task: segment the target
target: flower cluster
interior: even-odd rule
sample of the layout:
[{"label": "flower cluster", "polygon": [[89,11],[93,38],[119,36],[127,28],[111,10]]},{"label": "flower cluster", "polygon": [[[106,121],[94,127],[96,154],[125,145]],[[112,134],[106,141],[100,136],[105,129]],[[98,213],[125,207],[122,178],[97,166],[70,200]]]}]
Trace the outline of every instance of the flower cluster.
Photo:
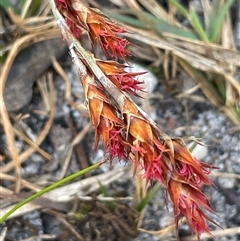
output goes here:
[{"label": "flower cluster", "polygon": [[[214,213],[207,198],[201,191],[202,184],[211,185],[213,181],[208,177],[210,166],[195,159],[185,146],[180,140],[170,139],[165,136],[153,125],[151,125],[145,117],[129,99],[125,99],[125,118],[121,120],[118,116],[118,111],[111,105],[107,96],[100,88],[89,83],[88,94],[89,106],[92,122],[96,129],[96,144],[97,146],[101,135],[104,143],[105,150],[109,150],[110,157],[126,158],[132,160],[134,164],[134,174],[138,166],[145,170],[144,177],[151,183],[156,180],[160,182],[167,190],[174,205],[176,224],[182,216],[186,217],[192,229],[196,232],[199,238],[202,232],[208,232],[210,235],[210,230],[207,224],[207,220],[218,225],[206,215],[204,209]],[[163,139],[158,136],[164,137]]]},{"label": "flower cluster", "polygon": [[206,221],[207,220],[217,225],[213,220],[208,217],[200,207],[204,208],[210,212],[214,212],[211,208],[208,200],[204,194],[200,192],[200,190],[185,183],[180,183],[172,178],[169,182],[169,194],[174,204],[178,204],[174,208],[176,223],[178,222],[179,217],[184,216],[186,217],[188,221],[191,228],[198,234],[198,238],[200,238],[200,234],[204,231],[212,235]]},{"label": "flower cluster", "polygon": [[131,43],[127,39],[123,39],[118,35],[125,32],[125,30],[118,26],[107,17],[103,13],[96,9],[86,7],[81,1],[77,0],[55,0],[56,5],[61,14],[64,16],[68,25],[75,37],[79,39],[80,35],[78,30],[82,29],[86,30],[89,35],[93,47],[96,42],[100,45],[104,52],[107,57],[114,57],[116,61],[120,57],[124,59],[128,56],[132,55],[130,51],[125,48]]},{"label": "flower cluster", "polygon": [[[174,206],[175,217],[177,226],[179,220],[182,216],[186,217],[192,230],[196,232],[199,239],[202,232],[206,232],[211,234],[207,221],[217,224],[205,214],[206,210],[214,213],[207,198],[201,191],[202,185],[213,185],[209,175],[210,171],[213,167],[198,160],[190,153],[181,139],[171,138],[160,129],[150,117],[137,106],[134,103],[124,92],[138,96],[137,91],[143,91],[142,82],[136,80],[137,76],[143,73],[129,73],[124,70],[125,66],[115,61],[106,61],[94,59],[94,61],[85,61],[83,56],[88,56],[77,53],[74,57],[74,62],[78,69],[81,81],[85,91],[86,102],[92,123],[96,130],[96,136],[95,149],[96,149],[101,137],[104,144],[105,152],[109,153],[110,159],[116,157],[120,159],[127,159],[132,161],[134,165],[134,175],[138,167],[140,167],[145,170],[144,176],[149,182],[158,181],[165,187]],[[87,31],[93,46],[96,41],[101,46],[107,57],[112,57],[116,60],[119,57],[125,58],[126,56],[131,54],[126,48],[130,43],[126,40],[118,36],[126,30],[119,27],[99,11],[85,6],[80,0],[55,0],[56,6],[65,19],[73,35],[79,40],[80,30],[83,29]],[[98,68],[105,76],[100,78],[93,69]],[[100,81],[104,78],[104,84]]]},{"label": "flower cluster", "polygon": [[127,92],[127,93],[132,95],[139,96],[137,92],[140,91],[144,91],[143,81],[137,81],[136,78],[140,75],[145,73],[146,72],[136,73],[134,72],[130,73],[124,70],[125,66],[117,62],[113,61],[107,61],[97,60],[97,64],[103,72],[117,87],[123,91]]}]

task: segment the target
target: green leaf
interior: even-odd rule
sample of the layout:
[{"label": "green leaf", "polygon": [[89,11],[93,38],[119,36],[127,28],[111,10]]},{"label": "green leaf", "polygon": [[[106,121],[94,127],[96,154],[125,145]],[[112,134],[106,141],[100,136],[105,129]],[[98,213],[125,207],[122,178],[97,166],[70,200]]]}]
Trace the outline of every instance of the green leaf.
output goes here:
[{"label": "green leaf", "polygon": [[225,78],[223,76],[219,75],[215,74],[217,75],[214,75],[212,79],[213,79],[213,82],[216,89],[218,93],[218,94],[222,100],[224,104],[226,100],[226,87]]},{"label": "green leaf", "polygon": [[197,14],[193,11],[191,11],[191,12],[184,7],[176,0],[169,0],[177,9],[180,13],[181,13],[187,18],[197,34],[200,36],[203,41],[208,42],[209,42],[208,36],[207,35],[205,31],[202,23],[200,19]]},{"label": "green leaf", "polygon": [[[109,197],[109,195],[106,188],[104,187],[100,181],[98,181],[98,183],[100,187],[100,189],[104,197]],[[115,207],[115,203],[112,201],[108,201],[107,203],[109,207],[110,210],[113,211]]]},{"label": "green leaf", "polygon": [[6,11],[10,8],[14,9],[15,12],[17,12],[17,10],[15,6],[8,0],[0,0],[0,6]]},{"label": "green leaf", "polygon": [[153,27],[159,34],[166,33],[170,33],[179,36],[191,39],[198,40],[199,40],[199,37],[191,31],[184,30],[168,23],[163,20],[156,17],[150,14],[145,12],[141,12],[141,13],[146,21],[139,20],[132,17],[124,16],[125,15],[106,13],[109,17],[137,28],[144,29],[149,29],[149,25]]},{"label": "green leaf", "polygon": [[205,30],[204,29],[199,17],[198,16],[195,12],[191,12],[190,18],[189,20],[191,24],[196,32],[201,38],[203,41],[208,42],[209,42],[209,39]]},{"label": "green leaf", "polygon": [[147,26],[141,21],[135,18],[123,15],[122,14],[118,14],[106,12],[105,14],[109,17],[118,21],[121,22],[128,24],[131,26],[136,27],[136,28],[147,29]]},{"label": "green leaf", "polygon": [[152,15],[148,13],[144,12],[144,14],[149,22],[154,24],[155,29],[156,29],[161,32],[164,32],[174,34],[179,36],[188,38],[193,39],[199,40],[199,38],[196,34],[189,30],[184,30],[176,26],[172,25],[165,21]]},{"label": "green leaf", "polygon": [[217,42],[222,29],[222,26],[224,22],[225,17],[230,8],[234,2],[234,0],[228,0],[222,8],[220,6],[220,1],[218,0],[216,0],[214,5],[213,5],[211,14],[210,15],[210,19],[209,34],[209,38],[212,43],[216,43]]},{"label": "green leaf", "polygon": [[[42,4],[43,4],[43,1],[41,0],[32,0],[26,14],[25,18],[30,18],[28,17],[36,16],[38,13],[40,9]],[[21,0],[21,6],[23,7],[26,5],[24,4],[28,4],[29,3],[25,0]]]},{"label": "green leaf", "polygon": [[181,13],[186,17],[188,18],[189,14],[189,11],[182,5],[177,1],[175,0],[169,0],[177,9],[180,13]]},{"label": "green leaf", "polygon": [[34,0],[32,3],[31,16],[33,16],[37,15],[38,12],[41,6],[43,1],[41,0]]},{"label": "green leaf", "polygon": [[146,206],[150,201],[156,194],[161,188],[161,185],[158,181],[150,190],[147,194],[138,205],[136,209],[137,209],[138,213],[139,212],[143,211]]}]

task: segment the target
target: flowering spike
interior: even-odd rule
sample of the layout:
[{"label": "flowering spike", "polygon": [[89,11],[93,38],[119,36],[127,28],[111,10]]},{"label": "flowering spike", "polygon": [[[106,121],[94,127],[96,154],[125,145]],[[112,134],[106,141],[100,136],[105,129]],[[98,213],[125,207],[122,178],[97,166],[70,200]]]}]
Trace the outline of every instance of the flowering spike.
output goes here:
[{"label": "flowering spike", "polygon": [[[93,45],[97,43],[101,46],[107,57],[112,57],[116,60],[119,56],[124,59],[131,54],[126,48],[130,43],[126,39],[122,39],[119,34],[124,33],[124,29],[119,27],[103,14],[99,11],[85,6],[80,0],[48,0],[51,4],[54,13],[56,10],[51,2],[54,1],[61,15],[55,15],[58,20],[59,26],[65,39],[69,46],[71,56],[77,68],[84,90],[87,105],[92,123],[96,130],[96,139],[94,149],[96,149],[100,139],[103,138],[105,153],[109,155],[111,160],[115,157],[122,159],[130,159],[134,165],[133,175],[139,167],[145,171],[144,176],[148,182],[159,181],[166,189],[174,206],[176,225],[177,228],[179,220],[182,216],[186,217],[191,228],[195,232],[199,239],[202,232],[211,233],[206,221],[208,221],[218,225],[204,213],[205,210],[213,212],[208,199],[201,191],[202,185],[212,185],[212,181],[209,177],[210,171],[213,167],[198,160],[194,157],[186,147],[182,140],[170,137],[161,130],[154,121],[127,96],[125,92],[138,96],[137,91],[143,91],[142,82],[138,82],[135,78],[141,73],[129,73],[123,70],[125,66],[115,61],[104,61],[95,59],[94,55],[84,50],[78,41],[80,33],[80,28],[86,30]],[[68,28],[63,24],[64,20],[67,24]]]},{"label": "flowering spike", "polygon": [[141,75],[147,72],[131,73],[124,71],[124,67],[128,67],[117,62],[113,61],[107,61],[97,60],[97,64],[101,69],[106,76],[120,89],[123,91],[136,96],[140,97],[137,92],[140,91],[144,92],[144,85],[143,87],[144,82],[142,81],[137,81],[135,78],[140,75]]},{"label": "flowering spike", "polygon": [[130,51],[126,49],[131,43],[126,39],[120,38],[119,34],[126,32],[123,28],[120,28],[117,24],[113,22],[105,15],[99,10],[87,7],[79,0],[55,0],[56,5],[61,14],[66,18],[66,22],[70,29],[77,39],[79,39],[81,33],[80,29],[86,30],[90,38],[93,47],[95,42],[97,42],[103,50],[107,58],[112,57],[116,60],[120,57],[124,59],[128,56],[133,55]]},{"label": "flowering spike", "polygon": [[200,239],[201,232],[206,232],[211,235],[211,233],[206,221],[207,220],[213,223],[218,226],[218,224],[208,217],[205,213],[200,207],[204,208],[210,212],[214,212],[211,207],[209,202],[205,195],[199,190],[194,188],[187,184],[181,184],[173,179],[170,179],[168,186],[169,188],[169,194],[174,204],[174,211],[175,215],[176,223],[178,223],[178,221],[181,216],[185,216],[187,219],[191,228],[196,232],[198,239]]}]

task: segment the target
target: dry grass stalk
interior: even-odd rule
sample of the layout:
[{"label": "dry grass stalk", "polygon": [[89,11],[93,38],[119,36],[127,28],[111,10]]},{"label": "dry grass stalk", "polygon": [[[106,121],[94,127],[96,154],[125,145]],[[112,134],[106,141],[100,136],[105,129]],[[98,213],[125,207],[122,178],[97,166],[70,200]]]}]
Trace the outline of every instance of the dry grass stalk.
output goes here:
[{"label": "dry grass stalk", "polygon": [[[50,38],[56,37],[59,34],[56,30],[56,25],[52,18],[45,16],[34,17],[26,19],[24,19],[28,6],[31,1],[25,1],[26,4],[21,16],[16,15],[10,8],[8,12],[11,19],[13,23],[21,33],[28,33],[24,35],[19,34],[17,39],[12,44],[1,51],[1,55],[5,51],[9,51],[7,58],[1,70],[0,104],[1,118],[1,122],[4,128],[8,145],[12,160],[5,166],[0,168],[2,173],[7,172],[11,169],[15,168],[16,180],[15,191],[19,192],[21,188],[21,163],[31,155],[36,149],[44,154],[39,148],[38,146],[43,140],[35,144],[31,142],[31,144],[33,147],[23,153],[19,154],[16,147],[15,142],[15,131],[11,122],[4,102],[3,95],[6,81],[11,67],[15,58],[20,51],[24,48],[31,44]],[[24,138],[29,142],[31,141]],[[49,158],[49,154],[47,157]]]},{"label": "dry grass stalk", "polygon": [[21,241],[33,241],[37,239],[44,240],[53,240],[57,238],[59,236],[56,234],[41,234],[43,235],[33,236],[29,238],[24,239]]},{"label": "dry grass stalk", "polygon": [[6,136],[7,141],[9,150],[14,161],[15,170],[16,176],[17,177],[16,181],[15,192],[19,192],[21,188],[21,174],[20,163],[20,159],[15,143],[15,137],[14,130],[12,125],[5,105],[3,96],[4,90],[5,85],[10,67],[17,53],[18,48],[18,44],[15,49],[11,51],[2,69],[1,73],[1,77],[0,100],[0,110],[2,122]]},{"label": "dry grass stalk", "polygon": [[[137,174],[135,177],[135,186],[136,190],[135,195],[135,204],[136,206],[145,198],[147,194],[147,190],[148,184],[146,179],[142,179],[142,177],[141,170],[139,170],[138,169]],[[139,229],[142,225],[144,217],[145,209],[143,209],[140,213],[137,224],[137,226]]]},{"label": "dry grass stalk", "polygon": [[[32,183],[25,180],[21,179],[21,187],[29,189],[35,192],[37,192],[41,190],[42,189],[38,186]],[[14,177],[10,175],[3,173],[2,174],[1,172],[0,179],[5,180],[16,182],[16,177]]]},{"label": "dry grass stalk", "polygon": [[66,228],[70,231],[73,236],[75,236],[76,240],[80,241],[84,241],[84,240],[81,235],[77,232],[73,225],[69,222],[68,222],[62,213],[59,213],[55,211],[50,210],[52,211],[48,211],[48,213],[53,215],[57,217],[58,219],[65,227]]},{"label": "dry grass stalk", "polygon": [[[51,74],[48,74],[47,79],[49,87],[49,91],[48,98],[51,107],[50,109],[49,118],[45,126],[35,142],[36,145],[39,146],[45,138],[49,132],[53,122],[55,114],[56,106],[55,107],[56,100],[54,87],[53,83],[52,76]],[[19,153],[20,163],[22,163],[28,158],[35,152],[35,147],[29,147],[29,148],[20,154]],[[13,169],[15,166],[14,160],[11,160],[11,161],[1,168],[1,172],[4,173],[6,173]]]},{"label": "dry grass stalk", "polygon": [[[72,0],[68,1],[64,0],[49,0],[50,4],[64,39],[67,43],[69,47],[72,59],[76,67],[85,92],[86,104],[89,111],[92,123],[96,130],[96,135],[95,150],[102,136],[106,154],[108,154],[111,160],[115,157],[132,161],[134,166],[134,175],[138,167],[144,170],[144,176],[148,182],[159,181],[166,189],[174,205],[175,219],[177,228],[179,219],[183,216],[186,217],[191,227],[196,233],[199,239],[201,232],[205,231],[211,235],[210,228],[207,226],[206,219],[215,224],[217,224],[203,212],[202,208],[206,209],[211,212],[213,212],[207,198],[201,191],[202,184],[211,185],[212,183],[208,176],[210,172],[208,169],[213,167],[200,161],[193,157],[186,147],[183,140],[170,137],[162,131],[150,117],[136,105],[126,94],[126,93],[138,96],[139,91],[143,90],[142,84],[135,79],[136,76],[143,73],[128,73],[124,71],[123,66],[116,61],[120,57],[125,58],[132,53],[125,48],[130,44],[126,39],[122,39],[118,34],[125,33],[124,29],[119,27],[102,13],[97,10],[86,7],[80,0]],[[114,58],[115,61],[106,61],[95,59],[94,55],[86,51],[81,45],[79,41],[83,29],[87,31],[93,47],[97,44],[101,46],[107,58]],[[182,50],[176,49],[179,53]]]},{"label": "dry grass stalk", "polygon": [[[43,198],[47,198],[55,202],[67,202],[75,200],[76,196],[81,196],[79,197],[85,196],[95,191],[99,190],[99,181],[102,185],[106,186],[115,181],[123,177],[127,179],[130,177],[130,168],[123,168],[115,169],[106,173],[100,174],[100,175],[88,178],[69,184],[60,187],[47,193],[42,196]],[[11,218],[17,217],[41,208],[41,206],[33,203],[28,203],[22,207],[14,212],[10,217]],[[14,204],[5,208],[0,209],[1,214],[2,216],[14,207]],[[0,191],[2,190],[0,187]]]},{"label": "dry grass stalk", "polygon": [[142,232],[143,232],[155,235],[159,237],[160,239],[167,235],[170,232],[174,231],[175,227],[175,224],[171,225],[170,225],[160,230],[155,231],[151,231],[140,228],[138,229]]},{"label": "dry grass stalk", "polygon": [[[216,230],[211,233],[217,238],[218,237],[227,237],[235,235],[240,234],[240,227],[233,227],[235,228],[230,228],[222,230]],[[194,235],[190,236],[180,239],[182,240],[180,241],[198,241],[198,237]],[[209,237],[205,234],[203,234],[202,237],[203,239],[207,239]]]},{"label": "dry grass stalk", "polygon": [[7,234],[7,229],[8,228],[4,227],[1,232],[0,235],[0,241],[4,241]]},{"label": "dry grass stalk", "polygon": [[70,105],[76,109],[85,113],[86,113],[86,108],[83,104],[79,104],[73,101],[72,102],[71,95],[72,95],[71,88],[71,83],[67,75],[61,66],[56,59],[57,58],[52,58],[52,64],[55,70],[62,78],[64,80],[66,85],[65,90],[65,98]]},{"label": "dry grass stalk", "polygon": [[65,176],[70,160],[72,155],[73,149],[84,137],[86,134],[91,128],[91,124],[90,123],[84,127],[82,131],[79,132],[71,142],[69,145],[66,158],[64,162],[64,164],[62,168],[61,175],[60,173],[59,179],[65,178],[63,177]]},{"label": "dry grass stalk", "polygon": [[29,139],[27,135],[24,132],[20,126],[19,124],[19,126],[20,130],[14,129],[15,133],[19,136],[28,144],[33,148],[47,160],[52,160],[52,156],[46,152],[37,145],[36,144],[33,140]]}]

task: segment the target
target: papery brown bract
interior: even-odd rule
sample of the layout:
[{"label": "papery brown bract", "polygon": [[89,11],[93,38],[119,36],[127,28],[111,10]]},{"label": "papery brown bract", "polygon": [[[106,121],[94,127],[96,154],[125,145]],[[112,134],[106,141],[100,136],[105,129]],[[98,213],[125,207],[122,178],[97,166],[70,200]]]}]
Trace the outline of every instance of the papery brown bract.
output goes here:
[{"label": "papery brown bract", "polygon": [[55,0],[55,2],[56,6],[61,14],[65,17],[66,23],[76,38],[80,40],[81,38],[82,32],[81,28],[78,23],[78,20],[76,16],[69,0]]},{"label": "papery brown bract", "polygon": [[197,160],[183,144],[176,140],[172,141],[174,148],[174,156],[177,162],[175,171],[178,172],[178,177],[183,180],[194,186],[195,186],[199,187],[202,183],[206,185],[212,185],[212,181],[209,177],[210,171],[211,168],[215,168],[213,166],[203,163]]},{"label": "papery brown bract", "polygon": [[68,19],[67,23],[75,36],[79,39],[79,29],[84,28],[82,29],[86,30],[90,38],[93,47],[96,42],[100,45],[104,52],[107,58],[112,57],[116,60],[120,57],[124,59],[128,56],[131,56],[132,54],[126,47],[131,44],[128,40],[120,37],[119,34],[126,32],[123,28],[119,27],[116,23],[112,22],[109,18],[100,11],[96,9],[86,7],[81,1],[77,0],[55,0],[56,5],[61,14],[67,19]]},{"label": "papery brown bract", "polygon": [[109,144],[110,137],[110,133],[115,126],[117,127],[123,125],[123,124],[122,120],[118,118],[113,107],[109,105],[108,100],[104,93],[96,86],[92,85],[90,85],[88,89],[87,95],[88,99],[88,106],[90,113],[90,115],[92,122],[96,129],[96,137],[95,150],[97,146],[101,135],[103,137],[104,147],[105,145],[105,150],[106,150]]},{"label": "papery brown bract", "polygon": [[124,70],[125,67],[128,67],[117,62],[115,61],[105,61],[97,60],[98,65],[106,76],[120,89],[127,93],[135,96],[140,97],[138,93],[139,91],[144,92],[144,81],[139,81],[135,79],[140,75],[141,75],[147,72],[144,72],[130,73]]},{"label": "papery brown bract", "polygon": [[186,217],[191,228],[197,235],[197,236],[200,241],[200,236],[202,232],[206,232],[211,235],[210,229],[206,221],[208,220],[218,226],[220,226],[215,222],[205,213],[207,209],[210,212],[214,213],[210,205],[209,201],[203,193],[198,189],[193,187],[186,183],[181,183],[171,178],[168,184],[168,189],[170,197],[174,205],[174,210],[176,222],[178,225],[178,221],[182,216]]}]

